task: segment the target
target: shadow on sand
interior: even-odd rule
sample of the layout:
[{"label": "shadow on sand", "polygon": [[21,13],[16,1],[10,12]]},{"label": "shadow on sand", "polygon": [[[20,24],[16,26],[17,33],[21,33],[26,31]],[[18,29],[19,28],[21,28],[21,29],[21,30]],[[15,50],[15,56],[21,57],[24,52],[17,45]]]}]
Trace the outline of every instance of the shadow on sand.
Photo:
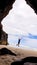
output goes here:
[{"label": "shadow on sand", "polygon": [[[32,57],[27,57],[21,60],[16,61],[11,63],[11,65],[25,65],[23,64],[27,62],[32,63],[37,63],[37,57],[30,56]],[[28,65],[28,64],[27,63],[27,65]]]},{"label": "shadow on sand", "polygon": [[6,48],[2,48],[1,50],[0,48],[0,55],[6,55],[7,54],[16,56],[16,54],[12,52],[10,52],[12,51]]}]

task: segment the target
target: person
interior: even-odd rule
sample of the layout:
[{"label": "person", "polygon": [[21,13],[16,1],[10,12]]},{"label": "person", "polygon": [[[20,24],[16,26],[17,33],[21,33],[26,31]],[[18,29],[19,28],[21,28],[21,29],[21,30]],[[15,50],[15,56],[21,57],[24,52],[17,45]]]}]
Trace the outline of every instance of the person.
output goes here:
[{"label": "person", "polygon": [[21,39],[19,37],[17,46],[19,47],[19,46]]}]

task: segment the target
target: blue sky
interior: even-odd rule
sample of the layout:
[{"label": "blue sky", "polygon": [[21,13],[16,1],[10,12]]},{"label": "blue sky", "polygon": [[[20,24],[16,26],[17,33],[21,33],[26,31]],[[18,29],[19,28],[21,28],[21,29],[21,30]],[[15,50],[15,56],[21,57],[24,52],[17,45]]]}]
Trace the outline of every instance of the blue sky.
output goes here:
[{"label": "blue sky", "polygon": [[28,38],[35,39],[37,40],[37,35],[33,35],[29,33],[28,36]]},{"label": "blue sky", "polygon": [[20,45],[20,46],[23,45],[23,47],[27,47],[25,46],[32,48],[37,48],[37,35],[33,35],[30,33],[27,34],[29,35],[22,35],[16,34],[18,35],[14,34],[16,35],[12,34],[9,35],[9,40],[8,40],[10,44],[11,45],[15,45],[15,47],[18,42],[18,39],[21,38]]},{"label": "blue sky", "polygon": [[[33,48],[31,47],[37,48],[37,16],[34,12],[34,11],[30,6],[26,4],[25,0],[16,0],[14,4],[13,5],[13,9],[11,9],[9,13],[3,20],[3,23],[2,21],[4,31],[8,33],[8,40],[9,44],[12,44],[10,45],[15,44],[16,45],[18,41],[18,38],[22,38],[21,41],[20,45],[21,44],[24,44],[22,45],[30,47]],[[21,3],[20,4],[20,2],[21,2]]]}]

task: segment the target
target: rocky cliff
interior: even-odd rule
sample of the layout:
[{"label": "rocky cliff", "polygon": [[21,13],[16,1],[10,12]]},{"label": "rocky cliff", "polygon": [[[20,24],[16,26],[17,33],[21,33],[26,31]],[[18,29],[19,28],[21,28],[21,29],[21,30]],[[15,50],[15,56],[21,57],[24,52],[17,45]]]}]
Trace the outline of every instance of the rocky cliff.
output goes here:
[{"label": "rocky cliff", "polygon": [[15,1],[16,0],[0,0],[0,41],[1,43],[2,32],[3,28],[2,30],[2,24],[1,23],[4,17],[6,17],[9,12],[12,8],[12,6]]}]

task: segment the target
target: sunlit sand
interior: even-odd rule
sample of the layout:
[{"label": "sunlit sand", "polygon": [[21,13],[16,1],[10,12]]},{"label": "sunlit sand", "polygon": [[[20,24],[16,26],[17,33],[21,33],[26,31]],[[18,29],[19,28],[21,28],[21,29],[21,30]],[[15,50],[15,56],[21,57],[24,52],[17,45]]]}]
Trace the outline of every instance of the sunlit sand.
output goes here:
[{"label": "sunlit sand", "polygon": [[31,50],[28,48],[27,47],[23,48],[10,45],[4,46],[6,45],[0,45],[0,50],[2,48],[6,48],[10,50],[16,54],[17,56],[8,55],[4,55],[0,56],[0,65],[9,65],[13,62],[17,60],[22,59],[29,56],[33,56],[37,57],[37,50],[31,49]]}]

